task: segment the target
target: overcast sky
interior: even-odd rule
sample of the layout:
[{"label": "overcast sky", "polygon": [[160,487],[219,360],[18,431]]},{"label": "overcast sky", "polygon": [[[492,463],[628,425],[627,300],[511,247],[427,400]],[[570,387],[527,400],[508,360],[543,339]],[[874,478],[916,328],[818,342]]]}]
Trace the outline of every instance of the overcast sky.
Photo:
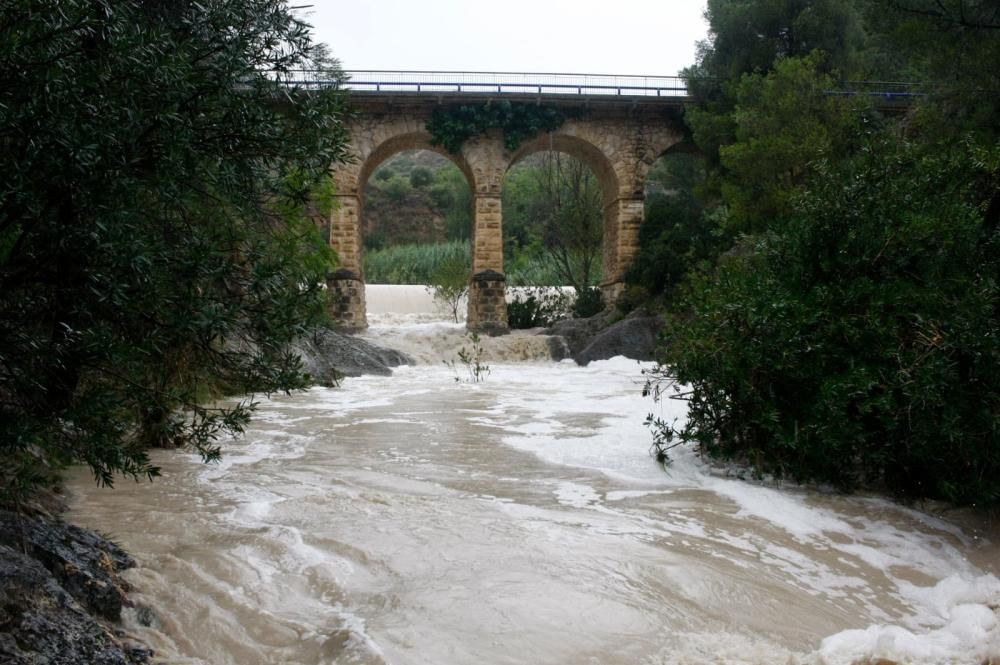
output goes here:
[{"label": "overcast sky", "polygon": [[326,43],[345,69],[500,71],[672,75],[693,62],[696,41],[705,38],[704,0],[500,0],[492,3],[476,0],[314,0],[306,18],[313,24],[315,40]]}]

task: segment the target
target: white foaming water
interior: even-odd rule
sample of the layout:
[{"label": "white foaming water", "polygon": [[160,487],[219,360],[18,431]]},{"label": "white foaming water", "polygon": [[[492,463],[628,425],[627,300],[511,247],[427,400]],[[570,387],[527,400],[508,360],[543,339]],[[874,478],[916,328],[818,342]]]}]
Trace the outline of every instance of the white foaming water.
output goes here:
[{"label": "white foaming water", "polygon": [[484,383],[455,382],[456,371],[444,365],[467,340],[461,327],[437,321],[396,327],[374,321],[370,338],[401,343],[423,364],[397,369],[393,376],[348,379],[340,386],[264,401],[245,437],[225,444],[222,464],[203,467],[194,455],[155,454],[166,475],[153,484],[122,483],[114,492],[92,488],[84,472],[72,481],[75,520],[110,533],[138,558],[141,566],[129,574],[139,602],[153,606],[160,619],[151,627],[127,624],[168,663],[447,663],[768,664],[818,665],[1000,663],[1000,549],[995,528],[964,526],[880,499],[750,483],[720,475],[688,449],[678,449],[666,474],[647,453],[651,439],[642,422],[650,410],[667,420],[685,417],[681,402],[654,404],[640,396],[643,364],[619,358],[583,366],[545,361],[546,338],[528,334],[489,340],[492,372]]}]

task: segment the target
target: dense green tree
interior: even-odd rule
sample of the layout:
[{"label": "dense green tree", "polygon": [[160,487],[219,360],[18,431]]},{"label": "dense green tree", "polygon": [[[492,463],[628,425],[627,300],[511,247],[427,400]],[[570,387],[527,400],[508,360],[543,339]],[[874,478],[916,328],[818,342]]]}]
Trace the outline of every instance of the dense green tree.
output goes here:
[{"label": "dense green tree", "polygon": [[908,60],[913,77],[928,84],[923,92],[929,96],[918,115],[913,119],[911,131],[922,133],[922,140],[938,142],[944,148],[971,133],[979,143],[992,144],[1000,137],[1000,14],[995,0],[888,0],[881,2],[869,2],[868,23],[883,35],[889,47]]},{"label": "dense green tree", "polygon": [[738,87],[744,75],[766,75],[785,58],[804,58],[815,52],[823,53],[823,59],[817,62],[819,73],[835,77],[839,81],[865,72],[866,36],[857,3],[851,0],[709,0],[705,14],[708,25],[708,38],[699,44],[695,63],[682,72],[700,103],[687,110],[686,119],[702,152],[714,163],[719,159],[719,146],[734,142],[737,129],[732,112],[737,103]]},{"label": "dense green tree", "polygon": [[738,232],[757,232],[769,227],[778,219],[785,217],[795,196],[802,190],[812,174],[816,163],[822,159],[837,159],[851,154],[855,150],[865,122],[875,122],[875,118],[866,112],[867,98],[828,94],[836,85],[832,77],[818,71],[824,57],[815,52],[805,57],[789,57],[780,59],[767,74],[744,74],[734,86],[736,105],[728,117],[734,128],[733,141],[718,148],[721,172],[717,173],[722,197],[728,208],[727,224]]},{"label": "dense green tree", "polygon": [[769,71],[782,58],[805,57],[817,49],[827,55],[826,65],[832,70],[854,71],[859,52],[864,48],[865,34],[856,2],[849,0],[708,0],[705,16],[709,26],[707,40],[699,44],[696,64],[687,71],[694,78],[709,77],[721,82],[737,80],[744,74]]},{"label": "dense green tree", "polygon": [[303,67],[322,67],[336,81],[337,67],[310,41],[308,28],[281,0],[252,0],[167,3],[135,0],[2,0],[0,30],[0,222],[0,489],[13,499],[64,465],[84,461],[105,484],[118,472],[137,477],[156,474],[145,453],[146,445],[188,443],[208,458],[217,455],[216,438],[243,426],[252,407],[252,398],[233,406],[206,405],[204,398],[219,387],[236,393],[287,389],[304,384],[299,362],[286,343],[321,318],[325,299],[320,284],[333,261],[310,216],[330,164],[344,157],[343,102],[335,89],[306,92],[286,84],[286,72]]},{"label": "dense green tree", "polygon": [[[716,66],[719,46],[739,44],[746,52],[726,62],[750,62],[773,50],[775,59],[750,71],[727,71],[705,103],[688,114],[696,140],[712,160],[715,191],[721,196],[722,228],[742,234],[710,271],[691,273],[680,310],[668,323],[658,376],[686,385],[689,419],[679,430],[660,422],[655,427],[662,449],[678,438],[697,442],[705,453],[747,463],[759,471],[830,482],[846,488],[862,484],[881,485],[908,497],[933,497],[978,504],[1000,502],[1000,383],[1000,329],[1000,154],[995,107],[997,46],[995,3],[957,0],[893,2],[861,2],[864,40],[856,59],[809,49],[804,54],[771,49],[737,21],[722,29],[701,55],[700,65]],[[921,76],[926,89],[901,116],[881,117],[841,94],[829,94],[846,72],[879,72],[879,68]]]},{"label": "dense green tree", "polygon": [[671,319],[659,374],[687,387],[691,410],[681,431],[661,423],[661,445],[677,436],[698,443],[707,454],[744,461],[762,472],[830,482],[847,489],[860,483],[885,487],[909,497],[931,497],[975,504],[1000,501],[1000,232],[984,229],[981,200],[972,184],[984,176],[997,180],[1000,154],[968,144],[948,155],[928,156],[920,146],[899,146],[879,139],[857,158],[829,167],[801,199],[783,231],[745,240],[747,246],[726,258],[715,273],[694,279],[689,295],[690,315]]}]

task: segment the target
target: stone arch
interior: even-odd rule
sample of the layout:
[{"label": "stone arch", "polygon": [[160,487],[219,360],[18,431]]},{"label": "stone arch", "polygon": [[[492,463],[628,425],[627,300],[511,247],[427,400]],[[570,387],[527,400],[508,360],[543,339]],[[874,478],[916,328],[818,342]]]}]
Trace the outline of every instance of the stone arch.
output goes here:
[{"label": "stone arch", "polygon": [[560,130],[536,137],[522,145],[511,156],[508,169],[530,154],[548,150],[562,152],[580,160],[592,170],[601,187],[603,211],[602,258],[602,296],[608,306],[614,303],[622,289],[622,277],[634,253],[631,245],[637,242],[637,230],[643,215],[642,191],[635,193],[635,162],[623,157],[623,138],[620,132],[608,132],[598,124],[585,120],[568,121]]},{"label": "stone arch", "polygon": [[616,198],[619,190],[619,179],[612,163],[604,152],[594,144],[578,136],[557,132],[542,135],[524,143],[512,154],[505,172],[509,172],[518,162],[529,156],[540,152],[553,151],[567,154],[581,161],[589,167],[597,179],[602,191],[603,205],[606,206]]},{"label": "stone arch", "polygon": [[702,154],[699,148],[689,139],[685,138],[678,133],[671,133],[663,137],[657,142],[651,142],[644,154],[638,162],[635,171],[635,185],[638,191],[644,191],[649,173],[655,163],[663,157],[675,154]]},{"label": "stone arch", "polygon": [[505,174],[526,158],[534,154],[550,151],[563,153],[578,160],[587,166],[595,176],[601,191],[603,223],[602,244],[602,284],[607,281],[610,265],[614,272],[614,248],[618,239],[616,218],[613,212],[614,203],[619,195],[620,181],[614,165],[603,150],[592,142],[579,135],[558,131],[537,136],[521,145],[511,154],[505,170]]},{"label": "stone arch", "polygon": [[362,162],[358,174],[358,193],[362,193],[372,173],[384,162],[395,154],[411,150],[424,150],[434,152],[443,156],[451,161],[465,176],[471,191],[475,191],[475,179],[472,169],[463,155],[455,155],[440,147],[431,144],[431,135],[425,131],[419,132],[409,132],[391,136],[375,146]]},{"label": "stone arch", "polygon": [[[444,157],[457,167],[464,177],[471,193],[475,192],[475,179],[472,169],[463,155],[455,155],[440,147],[431,144],[431,135],[425,131],[408,131],[387,138],[375,146],[361,163],[358,172],[358,196],[359,206],[358,222],[361,244],[359,248],[359,264],[363,265],[364,247],[364,231],[366,224],[364,214],[364,191],[371,176],[383,163],[396,154],[413,150],[424,150],[436,153]],[[473,216],[474,204],[473,200],[469,218]],[[470,235],[473,229],[469,229]]]},{"label": "stone arch", "polygon": [[364,223],[364,188],[375,169],[391,156],[409,150],[429,150],[442,155],[455,164],[465,177],[471,192],[475,192],[475,179],[473,171],[463,155],[455,155],[431,144],[431,137],[425,128],[425,119],[421,117],[405,116],[393,121],[377,118],[369,118],[351,128],[352,155],[350,161],[335,166],[331,173],[335,187],[335,203],[330,226],[330,242],[339,257],[339,268],[328,277],[328,287],[332,292],[332,313],[343,329],[359,330],[367,327],[363,269],[364,253],[363,235]]}]

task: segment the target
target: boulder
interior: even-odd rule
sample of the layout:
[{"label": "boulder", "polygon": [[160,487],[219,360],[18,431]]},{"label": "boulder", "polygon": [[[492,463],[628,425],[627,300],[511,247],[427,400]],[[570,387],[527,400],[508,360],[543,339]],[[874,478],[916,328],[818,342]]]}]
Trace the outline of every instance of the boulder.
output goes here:
[{"label": "boulder", "polygon": [[412,359],[403,353],[377,345],[360,338],[333,330],[323,328],[300,340],[294,345],[294,349],[302,358],[305,370],[312,376],[315,383],[326,385],[336,384],[343,376],[351,377],[370,374],[385,376],[391,375],[391,367],[413,363]]},{"label": "boulder", "polygon": [[586,365],[590,362],[620,356],[642,361],[654,360],[659,332],[663,324],[662,320],[655,316],[637,316],[622,320],[609,326],[597,333],[581,351],[573,355],[573,359],[580,365]]},{"label": "boulder", "polygon": [[549,344],[552,357],[556,361],[575,356],[586,348],[598,333],[609,325],[613,312],[606,311],[589,318],[573,319],[565,319],[557,322],[542,333],[551,336]]}]

